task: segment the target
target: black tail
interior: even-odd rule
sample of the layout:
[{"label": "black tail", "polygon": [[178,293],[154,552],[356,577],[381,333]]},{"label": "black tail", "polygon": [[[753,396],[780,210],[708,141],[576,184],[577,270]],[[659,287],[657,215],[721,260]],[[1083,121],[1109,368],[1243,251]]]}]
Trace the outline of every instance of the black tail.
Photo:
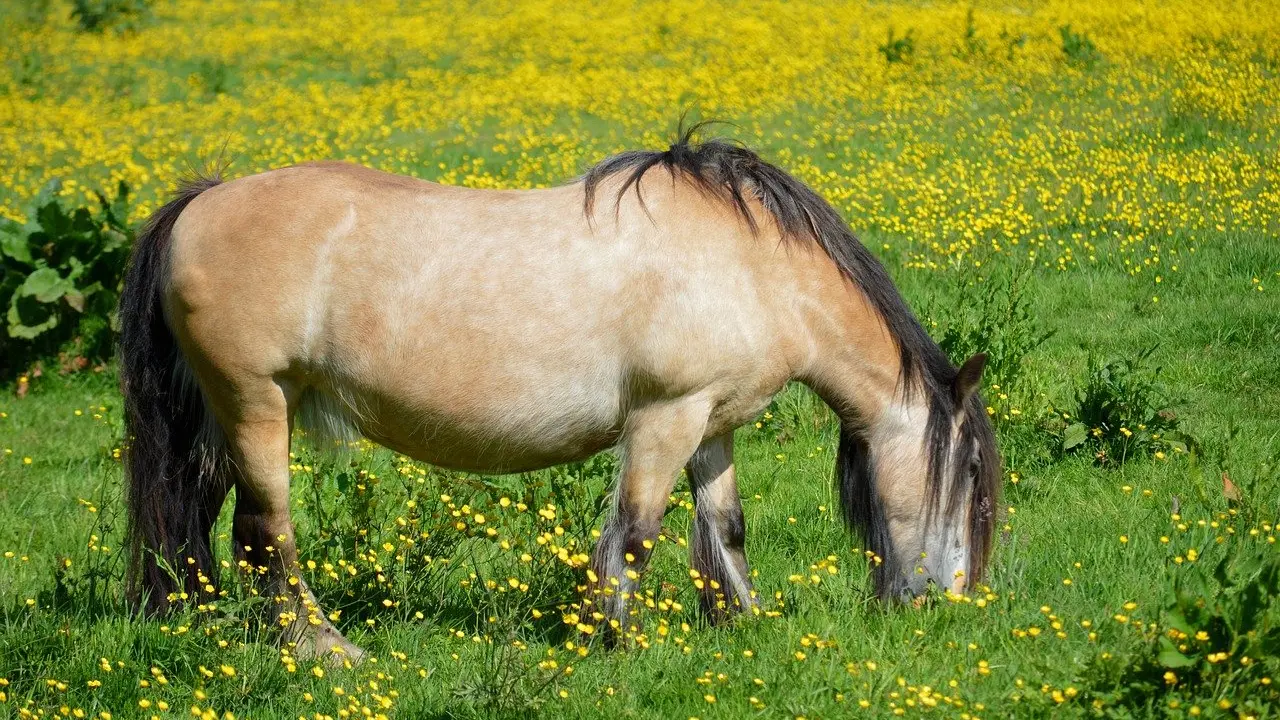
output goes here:
[{"label": "black tail", "polygon": [[137,237],[119,304],[121,386],[125,402],[126,440],[125,463],[129,553],[128,594],[134,605],[150,611],[163,610],[175,602],[201,597],[215,581],[216,570],[209,536],[227,490],[225,452],[215,433],[210,433],[204,401],[191,379],[161,307],[161,295],[167,275],[171,233],[180,214],[195,197],[221,182],[216,176],[184,182],[173,199],[153,214]]}]

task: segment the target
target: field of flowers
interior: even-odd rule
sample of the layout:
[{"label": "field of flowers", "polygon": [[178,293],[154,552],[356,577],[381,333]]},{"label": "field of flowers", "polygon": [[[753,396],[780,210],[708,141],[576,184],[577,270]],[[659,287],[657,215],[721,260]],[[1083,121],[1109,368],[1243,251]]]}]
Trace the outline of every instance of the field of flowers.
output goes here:
[{"label": "field of flowers", "polygon": [[186,170],[229,161],[232,176],[317,158],[345,159],[441,182],[478,187],[534,187],[564,182],[619,149],[666,146],[681,115],[729,121],[720,128],[816,187],[885,263],[918,313],[954,358],[985,349],[993,358],[984,393],[999,433],[1006,480],[992,571],[985,592],[935,599],[919,608],[885,608],[872,598],[865,553],[842,526],[832,485],[835,422],[807,390],[790,387],[737,441],[749,545],[763,612],[728,628],[708,628],[699,617],[685,549],[692,503],[686,482],[678,483],[644,588],[643,629],[623,652],[602,649],[574,608],[615,462],[609,455],[564,468],[496,479],[442,472],[362,442],[335,456],[295,442],[295,510],[308,580],[335,622],[372,657],[355,667],[335,668],[298,657],[275,640],[268,599],[254,596],[226,561],[220,600],[155,620],[131,617],[121,597],[120,401],[111,364],[64,376],[53,359],[0,385],[0,717],[195,718],[534,717],[786,718],[916,716],[1276,717],[1280,712],[1280,465],[1280,5],[1252,2],[678,2],[502,0],[493,3],[173,0],[75,3],[138,10],[90,31],[63,0],[25,0],[0,7],[0,217],[26,224],[40,189],[56,178],[68,206],[90,204],[123,181],[133,192],[127,219],[140,223]]}]

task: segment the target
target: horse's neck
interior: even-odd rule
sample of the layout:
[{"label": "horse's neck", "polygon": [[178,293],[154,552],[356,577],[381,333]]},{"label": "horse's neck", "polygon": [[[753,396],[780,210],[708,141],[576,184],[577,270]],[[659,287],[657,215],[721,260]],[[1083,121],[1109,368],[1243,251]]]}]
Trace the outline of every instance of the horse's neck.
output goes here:
[{"label": "horse's neck", "polygon": [[867,428],[881,418],[919,405],[919,399],[904,394],[901,356],[898,345],[883,322],[857,291],[845,284],[839,293],[827,293],[823,300],[823,316],[808,323],[813,353],[800,380],[813,388],[844,422]]}]

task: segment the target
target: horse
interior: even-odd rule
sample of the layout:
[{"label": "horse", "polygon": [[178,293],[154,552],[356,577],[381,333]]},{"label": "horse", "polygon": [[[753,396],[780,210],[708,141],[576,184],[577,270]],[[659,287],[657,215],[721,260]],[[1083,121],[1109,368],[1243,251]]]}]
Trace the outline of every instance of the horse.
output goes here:
[{"label": "horse", "polygon": [[141,612],[160,612],[214,591],[213,524],[234,487],[233,552],[283,604],[281,620],[299,653],[353,659],[362,653],[329,622],[302,577],[289,505],[289,450],[295,424],[360,435],[407,456],[445,468],[488,474],[537,470],[615,448],[621,460],[610,508],[588,566],[594,617],[615,629],[628,620],[628,605],[661,527],[669,493],[683,468],[696,500],[689,552],[701,583],[700,606],[713,623],[758,608],[745,552],[746,531],[733,460],[734,429],[754,419],[788,381],[804,383],[832,408],[840,423],[835,472],[845,519],[872,551],[875,594],[888,601],[919,597],[932,584],[960,594],[978,583],[988,562],[1000,477],[997,444],[978,389],[986,355],[977,354],[956,368],[922,328],[881,264],[817,192],[738,142],[695,137],[693,127],[663,151],[631,151],[605,159],[573,182],[540,190],[481,190],[442,185],[339,162],[306,163],[225,181],[216,174],[189,180],[145,223],[136,240],[120,300],[120,367],[127,431],[128,596]]}]

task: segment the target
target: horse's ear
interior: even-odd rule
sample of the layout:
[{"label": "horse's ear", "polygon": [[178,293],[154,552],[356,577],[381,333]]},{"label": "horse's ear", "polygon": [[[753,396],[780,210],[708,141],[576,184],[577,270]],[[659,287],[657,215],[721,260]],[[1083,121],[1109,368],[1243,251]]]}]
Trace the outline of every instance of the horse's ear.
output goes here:
[{"label": "horse's ear", "polygon": [[957,409],[962,409],[979,388],[983,371],[987,360],[987,355],[983,353],[977,353],[964,362],[957,372],[952,389]]}]

